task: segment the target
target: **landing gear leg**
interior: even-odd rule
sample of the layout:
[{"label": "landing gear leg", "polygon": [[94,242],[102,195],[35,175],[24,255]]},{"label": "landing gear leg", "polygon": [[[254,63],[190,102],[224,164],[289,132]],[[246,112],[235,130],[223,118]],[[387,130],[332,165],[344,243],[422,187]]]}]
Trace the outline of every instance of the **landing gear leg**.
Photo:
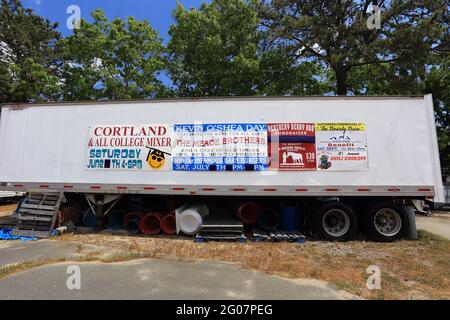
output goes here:
[{"label": "landing gear leg", "polygon": [[121,199],[122,195],[105,195],[89,194],[85,194],[85,197],[91,209],[95,213],[97,224],[97,229],[104,229],[104,218],[112,209],[120,199]]}]

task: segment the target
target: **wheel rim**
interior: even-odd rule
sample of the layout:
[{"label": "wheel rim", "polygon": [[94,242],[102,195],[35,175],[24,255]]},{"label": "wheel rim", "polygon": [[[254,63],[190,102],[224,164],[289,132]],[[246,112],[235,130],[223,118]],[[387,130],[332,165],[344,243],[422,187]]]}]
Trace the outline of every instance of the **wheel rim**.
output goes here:
[{"label": "wheel rim", "polygon": [[349,230],[350,226],[350,220],[347,214],[342,210],[337,209],[333,209],[325,213],[322,220],[323,227],[327,234],[334,237],[339,237],[345,234]]},{"label": "wheel rim", "polygon": [[401,217],[398,212],[393,209],[389,208],[383,208],[376,212],[374,219],[374,224],[377,231],[381,234],[385,236],[393,236],[399,233],[401,229],[402,225]]}]

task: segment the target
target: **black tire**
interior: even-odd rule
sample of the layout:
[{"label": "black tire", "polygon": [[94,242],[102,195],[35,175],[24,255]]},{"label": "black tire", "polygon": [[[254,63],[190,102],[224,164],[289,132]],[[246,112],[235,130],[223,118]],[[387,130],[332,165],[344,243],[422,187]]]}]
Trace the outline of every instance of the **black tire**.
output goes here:
[{"label": "black tire", "polygon": [[352,208],[344,203],[336,202],[330,202],[328,203],[324,203],[317,207],[317,211],[311,215],[314,224],[314,228],[322,239],[332,241],[347,241],[353,239],[357,229],[357,218]]},{"label": "black tire", "polygon": [[[364,216],[365,229],[370,237],[375,241],[390,242],[398,239],[405,235],[409,227],[409,223],[406,212],[403,206],[388,202],[384,202],[380,203],[374,203],[369,206],[368,210]],[[398,214],[398,218],[394,216]],[[400,226],[396,225],[400,222]]]}]

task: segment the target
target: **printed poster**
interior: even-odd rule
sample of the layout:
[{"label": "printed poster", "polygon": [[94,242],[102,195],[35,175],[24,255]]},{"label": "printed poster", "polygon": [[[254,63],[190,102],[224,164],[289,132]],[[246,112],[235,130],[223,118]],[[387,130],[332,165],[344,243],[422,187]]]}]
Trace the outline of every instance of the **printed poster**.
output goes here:
[{"label": "printed poster", "polygon": [[328,171],[355,171],[368,170],[368,153],[365,123],[316,123],[316,142],[317,164],[317,170]]},{"label": "printed poster", "polygon": [[270,168],[270,170],[289,171],[311,171],[316,170],[316,157],[315,134],[315,125],[312,123],[273,123],[268,124]]},{"label": "printed poster", "polygon": [[268,123],[177,124],[121,125],[96,125],[89,128],[85,168],[100,170],[186,171],[263,171],[268,170],[291,171],[353,171],[368,170],[368,153],[365,123],[296,123]]},{"label": "printed poster", "polygon": [[89,136],[87,145],[88,151],[86,166],[87,169],[107,170],[146,170],[151,171],[172,170],[172,142],[173,126],[165,124],[151,124],[149,125],[98,125],[89,127]]},{"label": "printed poster", "polygon": [[227,123],[223,124],[175,124],[173,132],[173,171],[260,171],[267,170],[268,165],[267,132],[267,124],[247,123],[243,124],[235,123]]}]

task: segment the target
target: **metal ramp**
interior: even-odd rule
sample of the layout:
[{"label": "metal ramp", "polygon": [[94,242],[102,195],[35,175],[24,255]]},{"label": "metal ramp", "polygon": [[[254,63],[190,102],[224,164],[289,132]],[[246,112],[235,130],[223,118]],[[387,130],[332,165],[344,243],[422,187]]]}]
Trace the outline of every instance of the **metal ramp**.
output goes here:
[{"label": "metal ramp", "polygon": [[60,206],[64,196],[62,192],[49,192],[41,193],[35,192],[37,193],[29,193],[19,209],[17,224],[15,228],[13,229],[12,234],[16,235],[42,238],[46,238],[50,236],[55,223]]}]

